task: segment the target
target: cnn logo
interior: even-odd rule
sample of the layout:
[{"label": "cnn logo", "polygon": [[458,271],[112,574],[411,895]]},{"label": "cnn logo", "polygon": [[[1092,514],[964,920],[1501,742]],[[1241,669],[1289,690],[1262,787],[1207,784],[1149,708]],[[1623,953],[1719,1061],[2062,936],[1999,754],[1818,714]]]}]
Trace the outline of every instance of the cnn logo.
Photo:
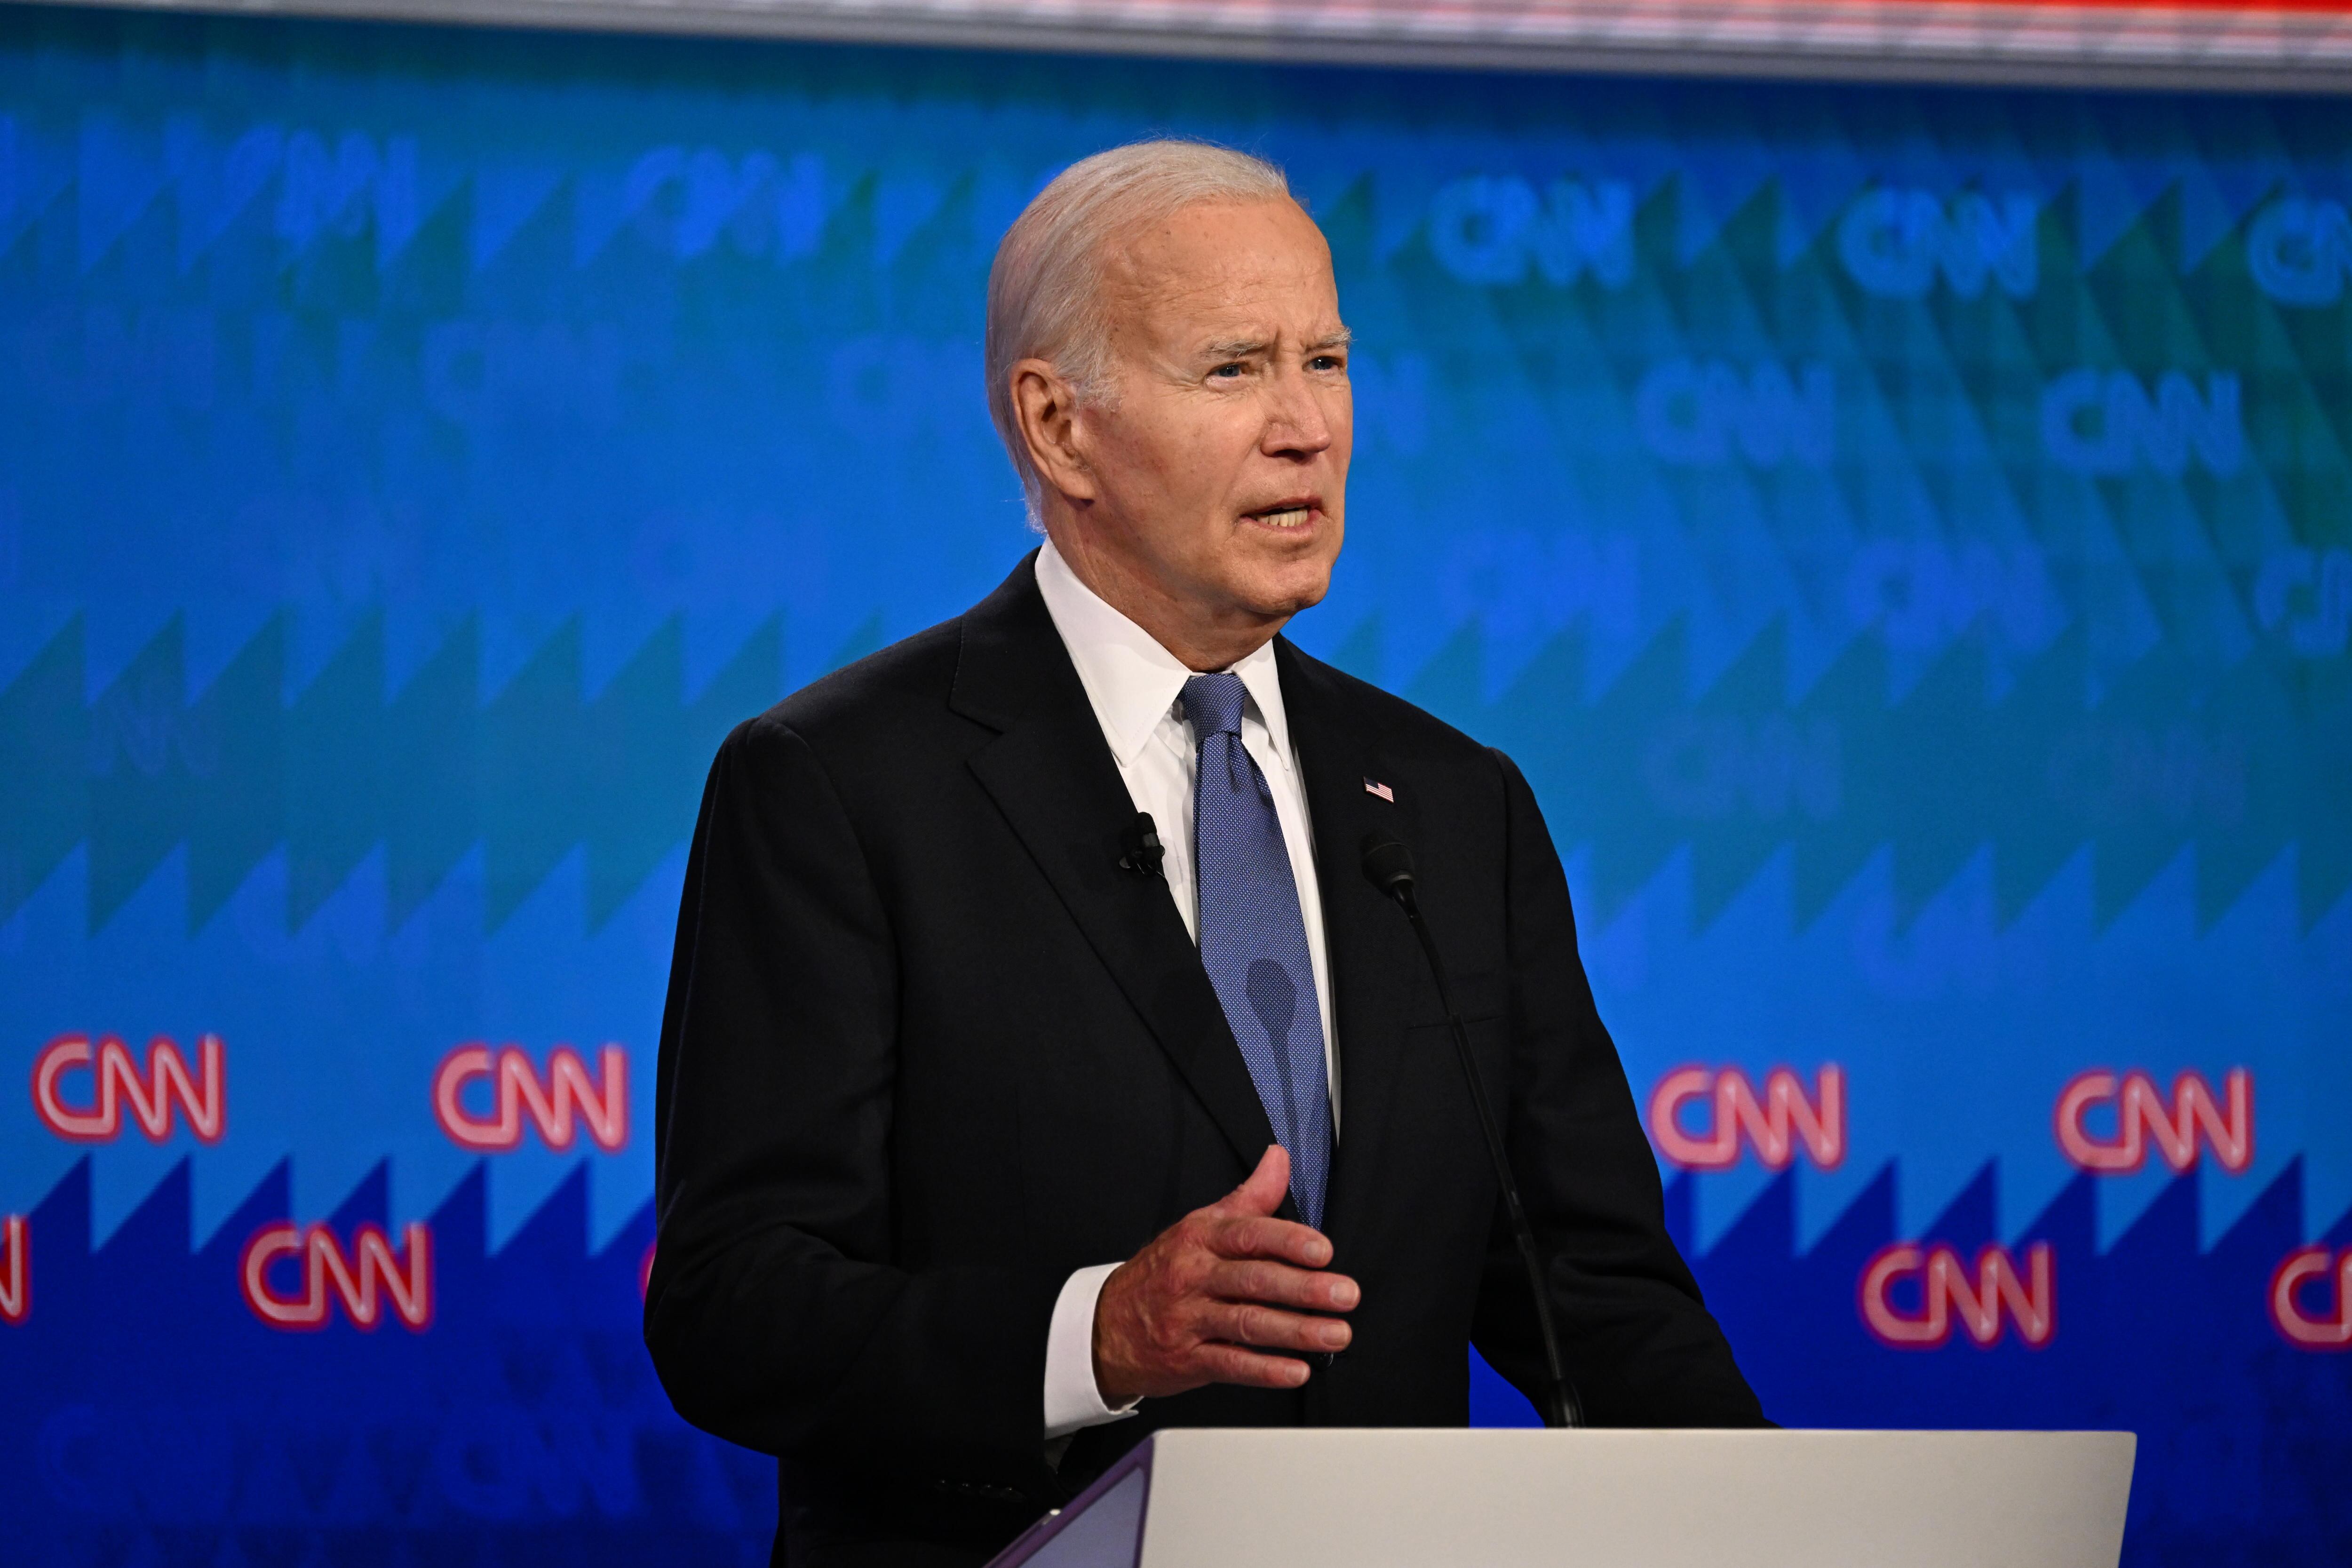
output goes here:
[{"label": "cnn logo", "polygon": [[[2062,1090],[2054,1110],[2055,1136],[2065,1157],[2078,1168],[2105,1174],[2142,1171],[2151,1143],[2172,1172],[2184,1172],[2199,1161],[2201,1146],[2210,1149],[2217,1163],[2234,1175],[2249,1169],[2254,1154],[2253,1090],[2251,1074],[2242,1068],[2226,1072],[2220,1096],[2203,1075],[2187,1070],[2177,1076],[2169,1100],[2147,1072],[2095,1069],[2075,1076]],[[2112,1108],[2116,1135],[2105,1140],[2095,1135],[2088,1124],[2092,1112]]]},{"label": "cnn logo", "polygon": [[[264,1227],[248,1241],[241,1258],[240,1279],[245,1302],[257,1317],[273,1328],[292,1331],[322,1330],[339,1300],[344,1316],[361,1330],[373,1331],[389,1314],[415,1332],[427,1328],[433,1317],[433,1263],[431,1232],[425,1224],[412,1222],[404,1230],[404,1264],[383,1230],[373,1225],[361,1225],[349,1249],[327,1226],[281,1223]],[[293,1289],[279,1288],[289,1273],[293,1276]]]},{"label": "cnn logo", "polygon": [[[2326,1247],[2309,1247],[2290,1254],[2274,1271],[2268,1302],[2273,1325],[2292,1344],[2309,1351],[2352,1349],[2352,1247],[2334,1252]],[[2335,1298],[2332,1308],[2315,1310],[2309,1298],[2322,1281],[2332,1281]]]},{"label": "cnn logo", "polygon": [[[1949,1343],[1956,1325],[1976,1345],[1986,1348],[1997,1342],[2010,1325],[2025,1344],[2037,1349],[2051,1343],[2056,1330],[2053,1254],[2049,1245],[2038,1242],[2027,1249],[2023,1269],[2008,1249],[1990,1245],[1979,1251],[1972,1269],[1948,1245],[1906,1243],[1885,1247],[1866,1266],[1860,1280],[1859,1305],[1864,1324],[1883,1344],[1901,1349],[1936,1349]],[[1916,1307],[1907,1308],[1897,1300],[1897,1291],[1911,1297],[1916,1288]]]},{"label": "cnn logo", "polygon": [[[1842,1068],[1831,1063],[1819,1069],[1810,1100],[1795,1072],[1783,1067],[1768,1073],[1761,1095],[1750,1079],[1738,1068],[1685,1068],[1668,1074],[1654,1089],[1649,1107],[1650,1131],[1660,1154],[1680,1168],[1702,1171],[1724,1170],[1736,1164],[1745,1146],[1768,1168],[1780,1170],[1791,1165],[1800,1144],[1814,1164],[1827,1171],[1842,1164],[1847,1145],[1844,1082]],[[1706,1107],[1703,1127],[1696,1120],[1696,1107]]]},{"label": "cnn logo", "polygon": [[[511,1151],[520,1144],[526,1115],[548,1147],[565,1152],[574,1144],[577,1125],[583,1122],[593,1144],[609,1153],[625,1144],[628,1130],[626,1052],[614,1043],[600,1048],[598,1073],[592,1077],[580,1053],[565,1045],[552,1050],[544,1078],[521,1048],[470,1043],[459,1047],[446,1057],[434,1076],[433,1100],[436,1117],[444,1133],[462,1147],[488,1152]],[[478,1083],[487,1083],[488,1103],[479,1114],[466,1104],[469,1087]]]},{"label": "cnn logo", "polygon": [[12,1215],[0,1221],[0,1321],[11,1325],[22,1324],[30,1311],[29,1268],[29,1225],[26,1216]]},{"label": "cnn logo", "polygon": [[[172,1134],[176,1109],[200,1142],[217,1143],[226,1131],[226,1049],[219,1036],[208,1033],[198,1037],[194,1068],[174,1040],[159,1035],[151,1040],[142,1067],[121,1037],[67,1034],[53,1038],[36,1058],[32,1077],[32,1095],[37,1118],[56,1136],[78,1142],[110,1142],[121,1134],[124,1107],[148,1140],[161,1143]],[[87,1090],[74,1089],[75,1079],[89,1079]]]}]

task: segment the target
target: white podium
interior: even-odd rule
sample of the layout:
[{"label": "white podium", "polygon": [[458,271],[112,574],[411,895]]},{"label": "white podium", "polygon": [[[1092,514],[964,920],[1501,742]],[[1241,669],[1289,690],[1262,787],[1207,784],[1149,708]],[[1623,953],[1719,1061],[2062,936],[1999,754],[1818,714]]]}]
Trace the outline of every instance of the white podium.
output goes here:
[{"label": "white podium", "polygon": [[994,1568],[2116,1568],[2137,1441],[2129,1433],[1609,1430],[1188,1430],[1158,1432],[1065,1510],[1037,1523],[994,1561]]}]

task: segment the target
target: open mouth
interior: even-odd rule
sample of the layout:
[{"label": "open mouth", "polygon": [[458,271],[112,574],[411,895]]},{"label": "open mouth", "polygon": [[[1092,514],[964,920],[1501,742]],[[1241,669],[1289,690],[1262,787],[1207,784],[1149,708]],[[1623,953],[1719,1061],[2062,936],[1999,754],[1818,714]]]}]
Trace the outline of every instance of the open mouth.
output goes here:
[{"label": "open mouth", "polygon": [[1280,530],[1303,528],[1310,521],[1314,510],[1312,501],[1287,501],[1273,507],[1248,514],[1252,519],[1266,526]]}]

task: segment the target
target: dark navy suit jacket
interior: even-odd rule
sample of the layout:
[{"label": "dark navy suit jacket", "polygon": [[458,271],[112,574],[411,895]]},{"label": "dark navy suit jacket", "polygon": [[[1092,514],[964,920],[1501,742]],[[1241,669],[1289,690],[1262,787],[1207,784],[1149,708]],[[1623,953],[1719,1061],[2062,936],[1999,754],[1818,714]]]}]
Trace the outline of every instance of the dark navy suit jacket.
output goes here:
[{"label": "dark navy suit jacket", "polygon": [[1512,763],[1418,710],[1277,642],[1279,676],[1311,814],[1333,984],[1341,1121],[1326,1217],[1335,1264],[1362,1284],[1353,1344],[1294,1392],[1210,1386],[1080,1434],[1055,1469],[1042,1442],[1044,1364],[1051,1309],[1074,1268],[1128,1257],[1174,1220],[1236,1186],[1275,1138],[1203,967],[1163,884],[1119,866],[1134,807],[1034,583],[1034,557],[971,612],[825,678],[733,731],[713,764],[688,866],[662,1039],[656,1117],[658,1237],[645,1334],[665,1387],[688,1420],[780,1459],[779,1559],[799,1563],[977,1563],[1159,1426],[1464,1425],[1469,1345],[1531,1394],[1542,1378],[1532,1307],[1433,983],[1404,918],[1357,870],[1368,834],[1404,840],[1547,1263],[1568,1368],[1594,1425],[1752,1425],[1763,1415],[1664,1226],[1660,1184],[1618,1057],[1590,997],[1562,868],[1528,787]]}]

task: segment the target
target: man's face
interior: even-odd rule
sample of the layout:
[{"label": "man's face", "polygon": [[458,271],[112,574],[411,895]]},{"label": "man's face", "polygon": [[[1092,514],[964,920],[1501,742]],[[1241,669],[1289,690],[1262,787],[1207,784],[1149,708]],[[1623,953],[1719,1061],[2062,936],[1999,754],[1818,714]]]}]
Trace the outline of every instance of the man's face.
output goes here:
[{"label": "man's face", "polygon": [[1291,200],[1195,205],[1114,245],[1105,280],[1114,383],[1112,401],[1083,410],[1075,430],[1096,494],[1081,514],[1087,545],[1192,613],[1230,628],[1280,620],[1321,600],[1340,546],[1353,419],[1347,349],[1328,247],[1315,224]]}]

